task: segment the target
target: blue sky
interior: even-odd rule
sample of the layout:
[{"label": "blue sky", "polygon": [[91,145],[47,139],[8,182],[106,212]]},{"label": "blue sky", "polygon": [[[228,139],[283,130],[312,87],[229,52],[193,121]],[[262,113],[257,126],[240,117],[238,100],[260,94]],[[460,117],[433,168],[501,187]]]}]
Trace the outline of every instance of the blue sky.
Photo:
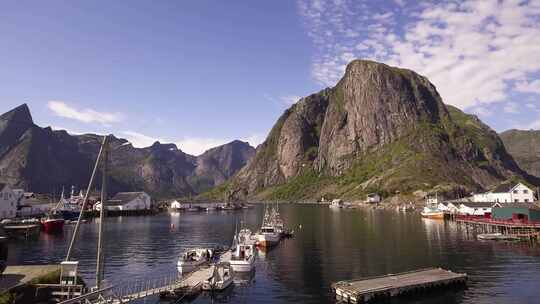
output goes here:
[{"label": "blue sky", "polygon": [[29,104],[36,124],[78,132],[110,133],[127,138],[137,146],[149,145],[155,140],[177,143],[187,153],[198,154],[210,147],[238,138],[256,145],[262,141],[279,115],[298,98],[332,85],[340,78],[347,62],[354,58],[365,58],[413,69],[426,76],[436,85],[444,100],[480,117],[497,131],[513,128],[540,128],[540,1],[509,1],[421,2],[402,0],[388,1],[301,0],[295,1],[74,1],[5,2],[0,9],[0,33],[2,40],[0,51],[1,113],[24,102]]}]

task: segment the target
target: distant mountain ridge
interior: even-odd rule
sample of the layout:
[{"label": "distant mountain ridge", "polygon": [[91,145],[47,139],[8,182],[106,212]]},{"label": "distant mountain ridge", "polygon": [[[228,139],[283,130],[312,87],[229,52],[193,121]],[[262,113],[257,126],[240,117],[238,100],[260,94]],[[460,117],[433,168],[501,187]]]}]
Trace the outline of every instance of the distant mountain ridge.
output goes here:
[{"label": "distant mountain ridge", "polygon": [[499,134],[508,152],[512,155],[519,165],[519,166],[530,174],[535,176],[540,177],[540,130],[524,130],[510,129]]},{"label": "distant mountain ridge", "polygon": [[[103,136],[92,134],[72,135],[62,130],[53,130],[49,127],[42,128],[34,124],[28,106],[24,104],[0,116],[0,181],[32,191],[45,193],[58,192],[62,186],[68,187],[74,185],[79,188],[86,188]],[[147,148],[136,148],[131,145],[124,145],[127,140],[112,136],[110,143],[112,151],[110,155],[110,192],[144,190],[158,197],[174,197],[192,195],[202,192],[222,183],[244,166],[255,153],[255,149],[245,142],[235,141],[209,150],[199,156],[193,156],[185,153],[172,144],[162,144],[158,142]]]},{"label": "distant mountain ridge", "polygon": [[345,74],[335,87],[329,88],[301,99],[287,110],[277,121],[264,143],[259,146],[253,159],[226,185],[207,195],[219,195],[225,191],[242,196],[283,200],[333,198],[363,199],[368,192],[378,192],[387,196],[396,193],[411,193],[417,190],[443,192],[458,189],[464,194],[485,189],[507,179],[515,178],[539,182],[520,168],[506,150],[499,136],[475,116],[466,114],[454,107],[444,104],[435,87],[428,79],[410,70],[398,68],[371,61],[355,60],[347,66]]}]

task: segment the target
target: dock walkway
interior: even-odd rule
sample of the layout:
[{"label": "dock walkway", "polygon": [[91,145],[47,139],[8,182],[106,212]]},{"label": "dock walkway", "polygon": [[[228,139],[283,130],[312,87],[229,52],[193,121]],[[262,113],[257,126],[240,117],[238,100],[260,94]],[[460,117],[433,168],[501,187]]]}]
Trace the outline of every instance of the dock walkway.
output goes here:
[{"label": "dock walkway", "polygon": [[[213,266],[207,264],[200,267],[196,270],[180,277],[176,273],[151,280],[126,282],[105,288],[101,291],[93,292],[61,302],[61,304],[82,303],[105,304],[115,304],[126,303],[148,297],[154,295],[165,295],[177,298],[198,293],[201,289],[202,283],[213,275]],[[230,261],[231,255],[230,250],[219,256],[219,261],[222,262]]]},{"label": "dock walkway", "polygon": [[385,298],[392,297],[422,289],[466,282],[467,278],[466,274],[455,273],[441,268],[429,268],[396,274],[391,274],[363,279],[357,280],[342,281],[332,284],[332,288],[336,295],[337,299],[345,302],[356,303],[364,303],[377,298]]}]

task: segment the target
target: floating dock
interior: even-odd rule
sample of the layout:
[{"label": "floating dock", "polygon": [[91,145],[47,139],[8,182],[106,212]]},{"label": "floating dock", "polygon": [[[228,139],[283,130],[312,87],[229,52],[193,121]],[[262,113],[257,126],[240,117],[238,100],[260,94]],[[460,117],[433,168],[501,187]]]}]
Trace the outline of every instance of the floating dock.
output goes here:
[{"label": "floating dock", "polygon": [[3,293],[17,287],[22,286],[38,278],[43,277],[59,272],[60,268],[59,265],[24,265],[22,266],[7,266],[7,267],[0,277],[0,293]]},{"label": "floating dock", "polygon": [[11,225],[6,225],[2,227],[5,232],[9,237],[14,238],[28,238],[30,237],[39,235],[39,233],[41,229],[41,225],[39,224],[9,224]]},{"label": "floating dock", "polygon": [[467,278],[467,274],[461,274],[439,268],[430,268],[395,274],[390,274],[382,276],[366,278],[366,279],[342,281],[332,284],[332,289],[335,293],[338,300],[350,303],[365,303],[373,300],[393,297],[430,288],[446,286],[466,283]]}]

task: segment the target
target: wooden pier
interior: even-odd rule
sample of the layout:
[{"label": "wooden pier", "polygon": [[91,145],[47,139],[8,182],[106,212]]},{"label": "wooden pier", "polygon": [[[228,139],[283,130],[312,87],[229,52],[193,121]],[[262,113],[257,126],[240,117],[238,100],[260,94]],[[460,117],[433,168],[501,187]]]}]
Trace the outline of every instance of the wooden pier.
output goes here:
[{"label": "wooden pier", "polygon": [[[213,275],[214,270],[212,265],[205,264],[194,271],[179,277],[177,273],[174,273],[150,280],[125,282],[96,291],[92,292],[62,302],[59,304],[73,304],[77,303],[94,304],[114,304],[127,303],[155,295],[167,298],[172,298],[178,301],[185,297],[193,296],[199,294],[201,290],[202,283]],[[231,255],[230,251],[227,251],[218,257],[220,262],[226,262],[230,261]]]},{"label": "wooden pier", "polygon": [[534,241],[540,241],[540,222],[530,222],[506,220],[497,220],[488,218],[458,215],[452,218],[454,219],[458,225],[463,226],[466,230],[480,234],[487,233],[500,233],[503,235],[516,238],[516,239]]},{"label": "wooden pier", "polygon": [[350,303],[364,303],[381,298],[388,298],[423,290],[430,288],[461,284],[466,283],[467,278],[467,274],[461,274],[439,268],[430,268],[395,274],[389,274],[387,275],[356,280],[341,281],[332,284],[332,289],[335,293],[338,300]]}]

